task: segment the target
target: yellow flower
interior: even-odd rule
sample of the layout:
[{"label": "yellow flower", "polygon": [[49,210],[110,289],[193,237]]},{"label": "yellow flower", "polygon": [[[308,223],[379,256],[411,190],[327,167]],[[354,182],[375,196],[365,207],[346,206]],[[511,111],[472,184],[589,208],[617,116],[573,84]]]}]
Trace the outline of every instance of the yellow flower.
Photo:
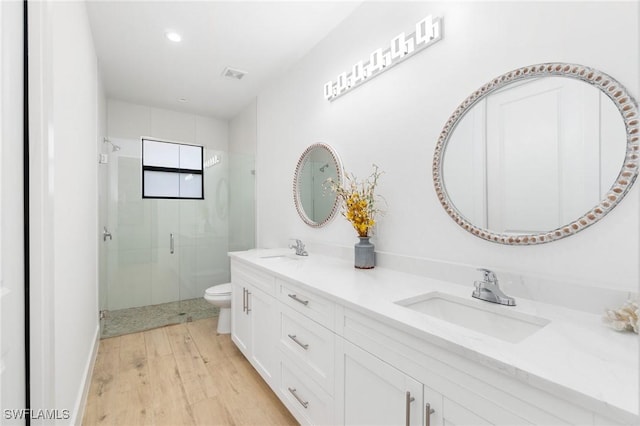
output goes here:
[{"label": "yellow flower", "polygon": [[368,236],[370,231],[376,223],[374,219],[375,215],[382,212],[374,206],[376,200],[375,189],[377,185],[377,181],[382,172],[379,172],[378,168],[375,164],[373,165],[374,171],[365,181],[358,181],[353,174],[347,174],[345,178],[346,182],[336,182],[330,179],[326,182],[332,191],[336,193],[339,199],[343,200],[343,208],[342,213],[345,218],[350,221],[352,225],[361,237]]}]

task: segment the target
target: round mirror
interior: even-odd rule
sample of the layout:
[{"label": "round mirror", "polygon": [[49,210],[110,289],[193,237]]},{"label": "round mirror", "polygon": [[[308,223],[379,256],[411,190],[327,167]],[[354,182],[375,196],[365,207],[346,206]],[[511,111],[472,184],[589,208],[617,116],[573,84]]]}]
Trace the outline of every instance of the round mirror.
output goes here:
[{"label": "round mirror", "polygon": [[322,143],[317,143],[310,146],[304,151],[299,160],[295,172],[293,189],[296,209],[304,222],[313,227],[320,227],[329,221],[335,214],[338,208],[337,195],[323,184],[331,177],[334,181],[341,182],[343,177],[342,165],[336,152],[329,145]]},{"label": "round mirror", "polygon": [[583,66],[556,63],[534,65],[518,69],[497,77],[473,93],[456,109],[443,128],[436,147],[433,165],[433,177],[438,198],[449,215],[463,228],[481,238],[504,244],[536,244],[550,242],[576,233],[598,221],[620,202],[637,177],[640,140],[637,104],[620,83],[604,73]]}]

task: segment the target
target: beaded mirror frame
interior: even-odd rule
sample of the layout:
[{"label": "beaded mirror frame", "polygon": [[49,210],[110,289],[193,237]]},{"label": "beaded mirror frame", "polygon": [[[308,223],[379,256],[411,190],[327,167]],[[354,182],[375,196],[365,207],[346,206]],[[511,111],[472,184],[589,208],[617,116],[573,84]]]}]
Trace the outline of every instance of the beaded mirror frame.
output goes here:
[{"label": "beaded mirror frame", "polygon": [[[519,68],[498,76],[475,91],[460,104],[446,122],[437,141],[432,166],[433,180],[438,199],[445,210],[457,224],[475,236],[496,243],[511,245],[528,245],[548,243],[576,234],[600,220],[616,206],[630,190],[638,175],[640,152],[640,120],[637,102],[620,83],[608,75],[595,69],[580,65],[564,63],[542,63]],[[612,100],[620,113],[626,130],[626,155],[620,171],[614,182],[600,202],[576,220],[552,230],[543,232],[517,234],[497,233],[477,226],[467,220],[452,203],[443,180],[443,161],[447,144],[454,129],[470,108],[483,98],[507,85],[517,81],[546,76],[560,76],[577,79],[596,87]]]},{"label": "beaded mirror frame", "polygon": [[301,219],[308,225],[315,228],[320,228],[332,220],[339,208],[340,204],[337,195],[333,206],[328,216],[321,221],[315,221],[310,218],[304,210],[301,198],[301,187],[302,171],[305,165],[310,158],[310,153],[316,149],[325,149],[329,154],[333,163],[332,166],[336,168],[337,172],[337,178],[338,182],[342,183],[344,174],[341,160],[336,151],[329,145],[325,143],[314,143],[308,147],[301,155],[299,159],[295,170],[293,182],[293,196],[296,209]]}]

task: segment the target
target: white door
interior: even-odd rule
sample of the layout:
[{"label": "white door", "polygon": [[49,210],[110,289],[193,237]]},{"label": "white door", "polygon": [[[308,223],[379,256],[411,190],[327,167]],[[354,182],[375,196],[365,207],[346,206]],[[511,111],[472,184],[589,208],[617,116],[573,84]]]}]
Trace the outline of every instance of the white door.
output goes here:
[{"label": "white door", "polygon": [[[22,130],[22,83],[23,77],[22,58],[23,2],[0,2],[0,40],[2,47],[0,53],[0,309],[0,424],[22,424],[21,416],[17,411],[25,408],[25,347],[23,249],[23,227]],[[12,410],[9,414],[4,410]]]},{"label": "white door", "polygon": [[340,423],[347,425],[422,425],[423,417],[423,385],[395,368],[349,342],[344,342],[344,413]]},{"label": "white door", "polygon": [[533,233],[552,230],[579,217],[599,201],[599,117],[599,91],[580,81],[568,78],[555,77],[530,80],[517,86],[495,93],[488,98],[486,110],[487,120],[487,181],[488,227],[497,232]]}]

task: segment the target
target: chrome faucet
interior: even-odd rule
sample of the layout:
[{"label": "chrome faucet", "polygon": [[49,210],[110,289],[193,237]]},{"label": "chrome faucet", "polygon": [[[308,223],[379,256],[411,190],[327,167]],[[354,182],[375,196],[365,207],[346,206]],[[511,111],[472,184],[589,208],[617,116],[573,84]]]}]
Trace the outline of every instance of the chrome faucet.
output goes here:
[{"label": "chrome faucet", "polygon": [[290,243],[289,248],[295,249],[295,254],[299,256],[308,256],[308,254],[306,250],[305,249],[305,244],[299,239],[295,239],[295,245],[291,244]]},{"label": "chrome faucet", "polygon": [[475,281],[474,284],[475,288],[472,294],[472,297],[482,300],[494,303],[510,306],[516,306],[515,299],[512,297],[505,295],[499,287],[498,280],[494,272],[490,270],[481,268],[477,270],[484,272],[484,281]]}]

